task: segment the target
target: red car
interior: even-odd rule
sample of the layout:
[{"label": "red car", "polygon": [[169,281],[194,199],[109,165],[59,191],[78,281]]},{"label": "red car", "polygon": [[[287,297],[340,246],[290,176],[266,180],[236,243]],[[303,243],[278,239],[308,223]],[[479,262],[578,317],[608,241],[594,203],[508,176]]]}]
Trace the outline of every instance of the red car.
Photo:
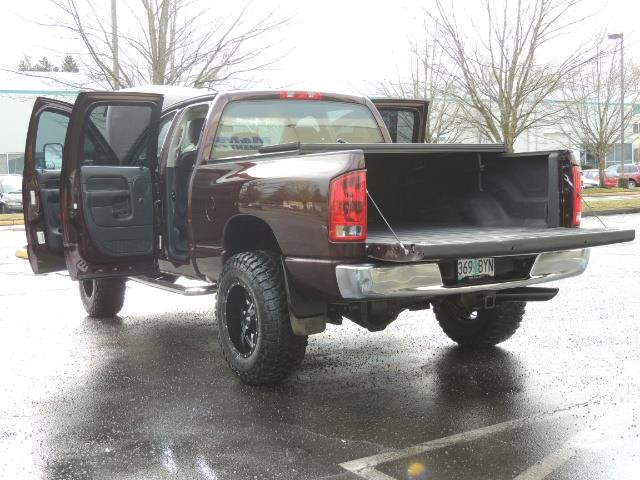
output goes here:
[{"label": "red car", "polygon": [[[634,188],[640,185],[640,165],[636,164],[624,164],[624,177],[629,179],[629,188]],[[620,165],[610,165],[605,171],[604,185],[608,188],[617,188],[620,171]]]}]

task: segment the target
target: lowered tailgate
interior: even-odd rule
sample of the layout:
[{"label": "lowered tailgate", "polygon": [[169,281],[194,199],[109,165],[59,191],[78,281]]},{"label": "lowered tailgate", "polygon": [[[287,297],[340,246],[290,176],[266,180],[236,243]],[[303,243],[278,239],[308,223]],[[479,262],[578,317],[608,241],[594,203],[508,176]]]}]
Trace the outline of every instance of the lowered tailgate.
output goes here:
[{"label": "lowered tailgate", "polygon": [[427,228],[409,227],[394,229],[395,235],[388,229],[376,228],[368,233],[366,245],[368,257],[379,260],[401,262],[431,261],[464,257],[488,257],[531,254],[585,248],[635,240],[635,230],[595,229],[580,228],[508,227],[435,227]]}]

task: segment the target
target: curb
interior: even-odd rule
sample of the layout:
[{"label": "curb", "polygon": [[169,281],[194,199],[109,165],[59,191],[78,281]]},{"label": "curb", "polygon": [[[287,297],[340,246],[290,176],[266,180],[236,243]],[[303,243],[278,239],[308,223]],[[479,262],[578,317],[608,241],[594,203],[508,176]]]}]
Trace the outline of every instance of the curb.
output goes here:
[{"label": "curb", "polygon": [[582,212],[582,217],[593,216],[605,216],[610,215],[625,214],[640,213],[640,207],[630,207],[632,208],[618,209],[611,209],[607,210]]},{"label": "curb", "polygon": [[26,247],[22,247],[22,248],[17,249],[15,253],[16,257],[23,259],[28,260],[28,256],[27,252]]}]

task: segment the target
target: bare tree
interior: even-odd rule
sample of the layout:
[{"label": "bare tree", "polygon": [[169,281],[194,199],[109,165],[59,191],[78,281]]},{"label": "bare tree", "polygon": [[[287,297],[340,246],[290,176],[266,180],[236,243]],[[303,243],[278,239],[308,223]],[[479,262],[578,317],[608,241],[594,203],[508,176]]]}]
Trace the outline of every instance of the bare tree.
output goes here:
[{"label": "bare tree", "polygon": [[484,1],[483,18],[473,18],[482,29],[474,25],[471,30],[460,27],[454,14],[443,4],[443,0],[436,0],[436,10],[428,13],[432,19],[439,23],[443,33],[438,39],[439,46],[459,70],[460,74],[457,78],[457,87],[452,92],[467,123],[475,128],[490,141],[504,143],[508,151],[513,151],[514,142],[519,135],[531,127],[549,124],[563,105],[546,102],[562,85],[566,80],[590,58],[589,49],[582,47],[569,51],[559,60],[552,63],[542,63],[539,58],[541,49],[549,46],[569,31],[571,27],[582,19],[566,20],[575,17],[574,12],[581,10],[580,0]]},{"label": "bare tree", "polygon": [[426,122],[425,143],[457,143],[464,132],[460,114],[460,106],[454,99],[453,92],[456,87],[455,80],[455,70],[435,41],[441,34],[438,27],[426,17],[423,26],[424,39],[409,42],[411,53],[411,65],[408,72],[398,72],[398,78],[394,81],[385,81],[378,83],[375,87],[377,94],[393,97],[420,99],[429,101],[429,107]]},{"label": "bare tree", "polygon": [[620,139],[621,125],[621,117],[624,116],[624,127],[626,128],[633,117],[634,104],[640,100],[637,69],[627,67],[624,80],[626,95],[623,116],[620,110],[620,71],[617,59],[613,54],[605,65],[598,59],[582,68],[569,82],[563,93],[566,109],[565,114],[559,123],[562,130],[576,145],[580,145],[596,159],[599,172],[600,186],[604,188],[604,172],[606,155]]},{"label": "bare tree", "polygon": [[119,2],[118,6],[119,19],[115,16],[115,2],[99,2],[95,0],[49,0],[58,9],[50,24],[70,32],[81,41],[85,51],[79,56],[82,69],[91,80],[104,87],[115,89],[149,83],[207,87],[240,79],[242,75],[271,65],[279,59],[267,55],[271,44],[266,41],[267,34],[284,26],[289,19],[278,18],[274,10],[261,17],[253,17],[247,14],[252,2],[247,0],[239,4],[232,16],[223,17],[215,6],[196,0],[131,0]]}]

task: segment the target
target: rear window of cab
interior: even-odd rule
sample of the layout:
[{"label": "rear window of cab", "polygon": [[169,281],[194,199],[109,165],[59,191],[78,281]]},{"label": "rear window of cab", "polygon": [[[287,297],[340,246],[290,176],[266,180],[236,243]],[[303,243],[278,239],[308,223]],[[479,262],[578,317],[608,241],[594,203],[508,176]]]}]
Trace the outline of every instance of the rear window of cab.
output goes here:
[{"label": "rear window of cab", "polygon": [[384,139],[375,118],[367,106],[355,103],[328,101],[302,100],[249,100],[230,102],[226,107],[221,118],[211,151],[210,160],[216,160],[236,156],[255,154],[260,147],[298,142],[303,143],[383,143]]}]

